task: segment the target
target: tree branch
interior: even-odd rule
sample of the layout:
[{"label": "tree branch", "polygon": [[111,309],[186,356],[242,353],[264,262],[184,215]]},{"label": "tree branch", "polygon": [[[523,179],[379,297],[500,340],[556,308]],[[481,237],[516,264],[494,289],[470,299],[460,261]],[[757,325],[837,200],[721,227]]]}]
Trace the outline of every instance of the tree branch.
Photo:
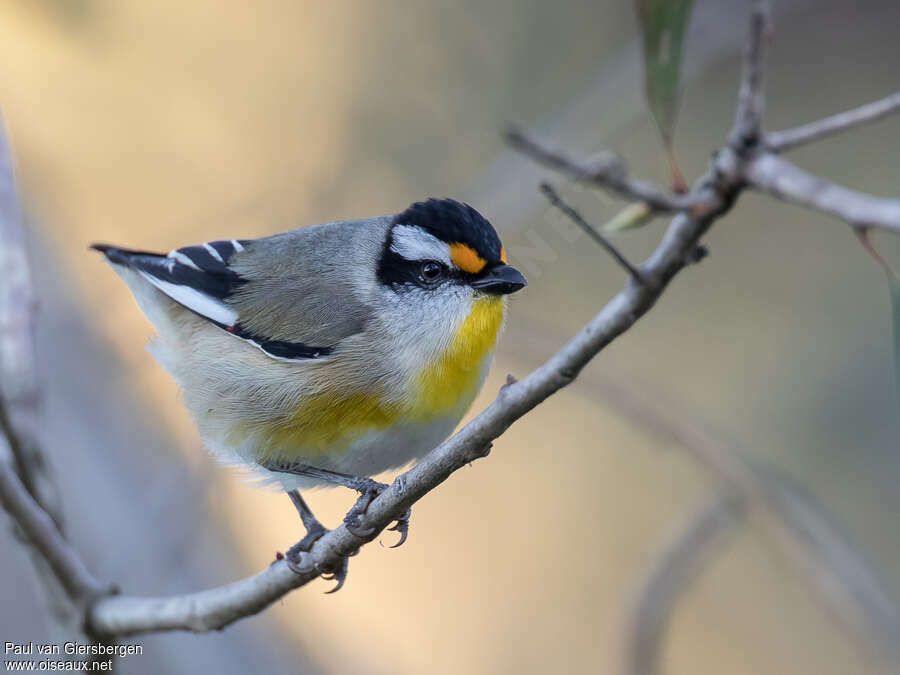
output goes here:
[{"label": "tree branch", "polygon": [[104,593],[109,593],[110,589],[101,585],[86,568],[78,554],[65,539],[50,516],[35,500],[25,487],[17,474],[11,449],[5,436],[0,435],[0,503],[48,564],[56,577],[75,604],[85,603]]},{"label": "tree branch", "polygon": [[564,152],[536,139],[526,131],[516,127],[510,127],[505,134],[505,138],[511,146],[539,163],[568,175],[577,181],[585,182],[610,190],[625,199],[646,203],[655,211],[661,213],[672,213],[692,209],[696,204],[697,196],[690,193],[683,195],[671,193],[647,181],[630,178],[624,163],[615,153],[604,151],[587,160],[576,159]]},{"label": "tree branch", "polygon": [[728,140],[731,146],[737,148],[746,147],[755,143],[760,135],[761,121],[765,103],[764,78],[766,48],[770,33],[770,10],[768,0],[754,0],[751,13],[750,30],[745,49],[743,73],[739,92],[734,124]]},{"label": "tree branch", "polygon": [[750,159],[744,167],[744,176],[749,186],[785,201],[819,211],[838,217],[854,227],[875,227],[900,233],[900,200],[877,197],[844,187],[808,173],[783,158],[771,153],[761,153]]},{"label": "tree branch", "polygon": [[900,111],[900,91],[884,98],[847,111],[790,129],[764,134],[763,146],[774,152],[782,152],[845,131],[873,122],[892,113]]},{"label": "tree branch", "polygon": [[640,273],[608,239],[582,217],[578,211],[562,199],[553,187],[547,183],[541,183],[540,188],[550,202],[572,220],[612,257],[623,268],[627,271],[630,276],[638,282],[643,282]]}]

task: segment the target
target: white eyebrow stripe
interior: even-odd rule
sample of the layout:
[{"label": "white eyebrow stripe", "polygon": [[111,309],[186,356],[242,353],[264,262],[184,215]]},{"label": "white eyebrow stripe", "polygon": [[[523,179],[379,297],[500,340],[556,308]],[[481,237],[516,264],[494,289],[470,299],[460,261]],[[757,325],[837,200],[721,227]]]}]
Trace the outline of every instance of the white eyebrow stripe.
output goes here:
[{"label": "white eyebrow stripe", "polygon": [[217,261],[224,264],[224,260],[223,259],[217,250],[208,243],[204,243],[203,246]]},{"label": "white eyebrow stripe", "polygon": [[233,247],[236,252],[240,252],[244,250],[244,247],[237,240],[233,239],[230,240],[230,241]]},{"label": "white eyebrow stripe", "polygon": [[200,268],[189,257],[178,250],[172,250],[167,256],[168,258],[173,259],[179,263],[192,268],[196,270],[200,271]]},{"label": "white eyebrow stripe", "polygon": [[434,236],[415,226],[398,224],[393,227],[392,234],[391,250],[406,259],[411,261],[434,260],[440,261],[449,267],[453,265],[450,254],[449,246]]}]

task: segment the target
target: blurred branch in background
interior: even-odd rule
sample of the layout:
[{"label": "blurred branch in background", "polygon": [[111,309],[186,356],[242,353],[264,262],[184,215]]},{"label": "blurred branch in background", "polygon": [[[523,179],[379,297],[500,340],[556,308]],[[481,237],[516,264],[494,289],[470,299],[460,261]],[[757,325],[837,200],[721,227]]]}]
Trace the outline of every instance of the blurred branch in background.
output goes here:
[{"label": "blurred branch in background", "polygon": [[541,142],[525,131],[516,127],[510,127],[505,134],[506,140],[514,148],[526,154],[548,167],[567,174],[575,180],[607,189],[620,197],[637,200],[646,203],[657,213],[672,213],[692,209],[695,205],[697,195],[689,194],[682,195],[670,193],[658,186],[646,181],[629,177],[624,162],[612,151],[604,151],[584,160],[576,159],[565,152]]},{"label": "blurred branch in background", "polygon": [[889,588],[868,560],[851,544],[825,508],[778,470],[737,450],[728,450],[698,425],[679,415],[666,414],[663,408],[618,387],[615,398],[621,410],[660,440],[668,440],[711,473],[725,489],[715,502],[700,510],[685,528],[651,562],[626,625],[624,641],[627,673],[659,673],[659,657],[667,619],[672,615],[675,602],[709,558],[712,548],[726,532],[748,522],[759,526],[794,565],[803,571],[836,616],[862,640],[874,645],[883,659],[893,664],[900,656],[897,646],[900,635],[900,611],[891,598]]},{"label": "blurred branch in background", "polygon": [[[54,616],[61,620],[74,620],[76,632],[82,630],[91,603],[100,596],[114,592],[113,588],[102,584],[93,576],[64,535],[57,490],[47,474],[47,465],[37,439],[37,419],[40,396],[37,378],[33,327],[36,308],[25,247],[25,237],[12,164],[12,155],[5,134],[0,126],[0,273],[4,282],[0,285],[0,441],[0,500],[22,539],[32,548],[36,568],[54,607]],[[59,589],[72,606],[66,608]]]},{"label": "blurred branch in background", "polygon": [[900,91],[877,101],[854,108],[814,122],[778,132],[765,133],[763,145],[775,152],[781,152],[876,121],[900,110]]},{"label": "blurred branch in background", "polygon": [[86,606],[98,593],[107,592],[93,577],[65,537],[57,487],[52,480],[37,437],[40,396],[37,378],[34,336],[34,315],[36,304],[33,294],[25,245],[25,237],[15,184],[10,150],[3,129],[0,125],[0,271],[3,281],[0,285],[0,502],[11,517],[17,537],[27,544],[51,610],[50,615],[67,630],[81,631]]},{"label": "blurred branch in background", "polygon": [[728,138],[729,145],[738,148],[755,143],[761,132],[762,117],[765,105],[765,92],[764,81],[766,54],[768,42],[771,38],[771,8],[767,0],[753,0],[750,21],[749,34],[745,44],[743,73],[738,92],[738,99],[733,127]]},{"label": "blurred branch in background", "polygon": [[840,218],[855,227],[874,227],[900,233],[900,199],[889,199],[867,194],[841,186],[806,172],[784,159],[774,154],[763,152],[754,157],[747,165],[745,174],[748,184],[758,190],[788,202],[816,210]]},{"label": "blurred branch in background", "polygon": [[16,525],[22,529],[28,543],[34,547],[49,567],[72,601],[84,609],[95,597],[110,591],[94,579],[76,552],[66,540],[47,512],[41,508],[18,478],[17,465],[6,436],[0,438],[0,501]]},{"label": "blurred branch in background", "polygon": [[[786,165],[772,162],[760,125],[763,108],[763,69],[768,22],[767,3],[755,2],[735,122],[727,145],[714,155],[708,171],[685,196],[629,177],[620,158],[606,152],[593,161],[577,161],[517,130],[507,136],[514,146],[558,171],[647,205],[651,211],[675,214],[655,252],[637,267],[620,255],[616,258],[631,275],[626,285],[588,324],[544,364],[523,379],[504,386],[494,402],[462,430],[401,476],[371,504],[360,529],[372,528],[373,534],[362,539],[341,526],[323,536],[303,559],[301,574],[295,574],[281,561],[250,578],[203,592],[157,598],[107,595],[84,605],[84,621],[95,634],[118,636],[165,630],[206,631],[221,628],[243,617],[257,613],[293,589],[307,583],[374,538],[402,512],[449,477],[451,473],[485,454],[492,440],[544,400],[573,381],[589,361],[648,312],[676,274],[697,260],[699,241],[716,220],[729,211],[745,186],[782,185]],[[691,554],[702,552],[734,518],[722,518],[722,503],[753,505],[765,513],[784,548],[808,567],[817,581],[822,580],[837,590],[835,603],[842,611],[855,600],[878,632],[894,638],[899,635],[896,609],[859,559],[839,556],[831,528],[813,507],[798,508],[768,476],[714,444],[689,439],[684,447],[713,472],[728,491],[722,501],[703,513],[663,555],[651,574],[633,624],[632,645],[659,644],[669,612],[679,590],[698,568]],[[8,511],[50,564],[55,576],[77,603],[108,591],[92,577],[50,518],[38,490],[30,491],[23,461],[0,461],[0,495]],[[822,209],[814,192],[819,186],[799,183],[780,195]],[[867,209],[878,208],[867,195],[857,195],[857,202]],[[10,446],[15,446],[15,424],[4,427]],[[881,601],[877,611],[869,611],[872,597]],[[0,273],[7,275],[20,268],[3,266]],[[828,202],[824,211],[836,212],[839,208]],[[867,220],[849,219],[856,225],[869,225]],[[613,255],[618,251],[610,244],[604,247]],[[545,195],[559,197],[552,187]],[[586,228],[597,234],[574,210]]]},{"label": "blurred branch in background", "polygon": [[746,503],[736,498],[730,493],[724,493],[695,514],[685,528],[679,531],[657,556],[647,571],[628,619],[625,634],[626,641],[624,659],[626,673],[630,675],[654,675],[661,672],[661,655],[668,622],[674,612],[676,602],[691,582],[703,571],[703,566],[713,558],[713,546],[722,544],[725,535],[733,532],[746,515]]},{"label": "blurred branch in background", "polygon": [[0,126],[0,269],[3,275],[3,283],[0,287],[0,392],[0,430],[6,436],[15,464],[15,470],[30,494],[55,521],[58,526],[62,525],[58,493],[48,474],[47,466],[36,439],[37,418],[40,400],[36,371],[33,317],[36,303],[32,290],[22,219],[14,178],[11,155],[4,130]]}]

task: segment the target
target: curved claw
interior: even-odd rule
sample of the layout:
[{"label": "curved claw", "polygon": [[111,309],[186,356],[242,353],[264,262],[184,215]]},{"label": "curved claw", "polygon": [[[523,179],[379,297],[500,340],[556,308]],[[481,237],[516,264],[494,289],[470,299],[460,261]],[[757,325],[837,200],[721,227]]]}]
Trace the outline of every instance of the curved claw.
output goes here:
[{"label": "curved claw", "polygon": [[332,572],[321,575],[323,579],[330,580],[337,580],[337,584],[333,588],[328,591],[325,591],[325,594],[331,594],[336,592],[342,588],[346,580],[348,571],[348,558],[342,558],[339,567]]},{"label": "curved claw", "polygon": [[336,592],[341,589],[345,582],[346,576],[343,576],[338,582],[335,587],[330,590],[324,592],[324,594],[331,594]]},{"label": "curved claw", "polygon": [[404,544],[408,537],[408,528],[401,529],[397,528],[390,528],[388,529],[399,531],[400,533],[400,538],[398,542],[388,547],[392,549],[400,547]]},{"label": "curved claw", "polygon": [[411,514],[411,510],[407,510],[404,515],[397,519],[394,525],[388,528],[389,531],[396,531],[400,533],[400,538],[398,542],[388,548],[397,548],[404,544],[408,537],[409,529],[409,519]]}]

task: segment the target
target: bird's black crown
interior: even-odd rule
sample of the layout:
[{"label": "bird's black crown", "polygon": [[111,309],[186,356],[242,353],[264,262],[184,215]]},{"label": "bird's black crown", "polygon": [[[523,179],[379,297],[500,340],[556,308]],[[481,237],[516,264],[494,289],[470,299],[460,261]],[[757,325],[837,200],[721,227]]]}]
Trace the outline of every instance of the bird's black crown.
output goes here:
[{"label": "bird's black crown", "polygon": [[431,198],[423,202],[417,202],[395,217],[394,224],[416,225],[444,242],[467,244],[482,258],[489,264],[501,263],[501,243],[493,225],[470,205],[455,200]]}]

